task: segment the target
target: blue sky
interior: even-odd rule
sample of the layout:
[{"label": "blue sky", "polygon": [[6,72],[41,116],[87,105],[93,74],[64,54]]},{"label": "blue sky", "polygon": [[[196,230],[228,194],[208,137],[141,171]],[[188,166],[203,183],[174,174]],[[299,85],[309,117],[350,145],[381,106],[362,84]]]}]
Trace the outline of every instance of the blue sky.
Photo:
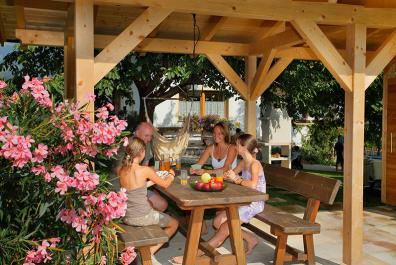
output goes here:
[{"label": "blue sky", "polygon": [[[0,46],[0,63],[2,62],[4,57],[14,49],[14,47],[18,44],[13,43],[9,43],[8,42],[4,43],[4,46]],[[3,79],[5,77],[9,78],[9,74],[8,73],[0,72],[0,79]]]}]

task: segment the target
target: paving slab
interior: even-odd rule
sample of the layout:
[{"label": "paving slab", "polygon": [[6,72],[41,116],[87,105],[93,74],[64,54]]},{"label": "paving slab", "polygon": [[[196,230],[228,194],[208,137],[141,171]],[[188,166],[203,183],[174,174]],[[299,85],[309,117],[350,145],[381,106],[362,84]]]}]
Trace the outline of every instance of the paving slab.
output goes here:
[{"label": "paving slab", "polygon": [[[364,238],[363,253],[364,255],[363,264],[370,265],[380,265],[385,264],[392,265],[396,264],[396,211],[389,211],[389,207],[366,208],[364,214]],[[321,233],[314,236],[316,260],[317,264],[330,265],[342,264],[342,211],[319,211],[317,220],[321,225]],[[247,257],[248,265],[265,265],[273,264],[274,246],[265,241],[260,238],[258,246],[254,250],[252,254]],[[174,238],[172,238],[167,247],[161,249],[156,255],[157,259],[163,264],[167,265],[172,264],[168,261],[172,256],[183,255],[185,242],[185,238],[181,233],[177,233]],[[299,249],[303,249],[302,236],[290,236],[289,243],[290,245]],[[252,224],[262,229],[269,233],[269,226],[257,220],[252,220]],[[223,246],[218,249],[221,253],[230,253],[230,245],[228,239]],[[214,232],[211,226],[210,220],[206,220],[209,230],[208,234],[203,236],[207,240]],[[300,206],[290,206],[287,208],[300,210]],[[299,212],[296,216],[302,216]],[[294,264],[304,264],[302,263],[291,263]]]}]

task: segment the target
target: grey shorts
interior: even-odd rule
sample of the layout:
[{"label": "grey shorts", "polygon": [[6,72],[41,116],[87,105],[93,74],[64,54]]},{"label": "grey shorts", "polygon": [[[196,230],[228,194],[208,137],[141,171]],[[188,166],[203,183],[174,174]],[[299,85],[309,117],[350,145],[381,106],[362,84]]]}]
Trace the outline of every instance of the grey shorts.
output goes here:
[{"label": "grey shorts", "polygon": [[154,225],[158,225],[163,228],[168,227],[170,222],[171,218],[170,216],[164,213],[151,209],[149,213],[147,215],[140,217],[125,217],[123,218],[123,222],[128,225],[135,226],[143,226]]}]

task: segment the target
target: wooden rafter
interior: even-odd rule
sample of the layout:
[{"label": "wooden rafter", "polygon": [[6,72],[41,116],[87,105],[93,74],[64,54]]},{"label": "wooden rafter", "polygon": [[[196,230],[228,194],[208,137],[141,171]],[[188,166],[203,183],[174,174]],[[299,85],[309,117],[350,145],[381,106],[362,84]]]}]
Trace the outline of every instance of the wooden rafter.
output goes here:
[{"label": "wooden rafter", "polygon": [[292,23],[295,28],[305,40],[309,45],[314,52],[344,89],[348,90],[352,90],[352,69],[340,54],[331,42],[327,37],[321,30],[315,22],[305,19],[298,19],[292,22]]},{"label": "wooden rafter", "polygon": [[249,99],[248,88],[246,84],[221,55],[215,54],[206,54],[207,57],[211,62],[218,70],[227,80],[240,94],[244,99]]},{"label": "wooden rafter", "polygon": [[253,43],[262,39],[278,33],[285,31],[286,27],[285,26],[286,23],[283,21],[276,21],[273,26],[268,29],[269,28],[264,25],[266,25],[265,21],[263,24],[264,24],[259,32],[256,33],[252,40]]},{"label": "wooden rafter", "polygon": [[3,19],[2,17],[2,13],[0,13],[0,45],[3,45],[6,40],[4,29]]},{"label": "wooden rafter", "polygon": [[365,84],[366,90],[375,79],[382,71],[385,67],[396,55],[396,30],[394,30],[383,43],[376,51],[372,60],[368,62],[366,69],[366,75]]},{"label": "wooden rafter", "polygon": [[26,27],[25,14],[23,2],[22,0],[17,0],[15,1],[16,17],[16,28],[21,29],[25,29]]},{"label": "wooden rafter", "polygon": [[179,1],[171,0],[139,0],[135,1],[125,0],[95,0],[95,4],[110,5],[155,6],[155,7],[172,8],[177,12],[204,14],[231,17],[284,21],[291,21],[302,18],[313,21],[320,24],[339,25],[345,25],[351,23],[361,23],[373,28],[389,28],[396,27],[396,8],[368,8],[358,5],[342,5],[330,3],[303,2],[272,0],[250,0],[249,5],[244,1],[230,0],[206,1],[204,3],[200,0]]},{"label": "wooden rafter", "polygon": [[264,80],[265,79],[273,61],[275,54],[275,50],[273,49],[267,49],[261,58],[261,60],[258,68],[255,73],[251,86],[249,88],[252,97],[256,92],[254,91],[259,91],[260,88]]},{"label": "wooden rafter", "polygon": [[304,41],[294,30],[287,30],[287,31],[276,34],[269,37],[264,38],[258,41],[251,44],[251,46],[250,53],[254,55],[262,54],[263,53],[267,52],[268,49],[289,47],[295,45],[301,44],[305,42]]},{"label": "wooden rafter", "polygon": [[223,24],[227,21],[227,17],[224,17],[214,16],[210,18],[211,25],[204,29],[202,33],[201,39],[207,41],[211,40],[216,33]]},{"label": "wooden rafter", "polygon": [[105,75],[142,41],[172,12],[172,9],[151,7],[147,9],[137,18],[118,36],[95,57],[95,84],[101,80]]},{"label": "wooden rafter", "polygon": [[289,57],[283,57],[277,61],[275,65],[271,67],[267,74],[264,77],[257,89],[253,91],[250,97],[251,101],[256,99],[264,93],[275,80],[286,68],[293,60],[293,58]]},{"label": "wooden rafter", "polygon": [[[135,50],[141,52],[154,52],[175,53],[192,54],[193,47],[190,40],[160,39],[162,38],[147,38],[136,46]],[[16,37],[22,41],[22,43],[34,45],[59,46],[63,46],[64,40],[64,33],[60,32],[35,30],[20,30],[16,29]],[[219,53],[228,56],[248,56],[250,47],[249,44],[219,42],[209,41],[199,41],[196,47],[196,53],[200,54],[211,53]],[[103,49],[116,38],[116,36],[110,35],[95,35],[95,49]]]}]

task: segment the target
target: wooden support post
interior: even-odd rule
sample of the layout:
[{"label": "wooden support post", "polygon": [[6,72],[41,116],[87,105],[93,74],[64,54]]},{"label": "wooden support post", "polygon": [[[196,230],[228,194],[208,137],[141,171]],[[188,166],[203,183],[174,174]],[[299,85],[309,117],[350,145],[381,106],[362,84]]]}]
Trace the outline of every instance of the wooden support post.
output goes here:
[{"label": "wooden support post", "polygon": [[76,66],[75,62],[76,58],[75,53],[75,49],[74,26],[74,6],[70,5],[68,12],[65,30],[64,37],[64,78],[65,98],[72,99],[76,97],[76,80],[75,82],[76,74]]},{"label": "wooden support post", "polygon": [[[75,48],[76,62],[75,66],[76,74],[76,99],[82,104],[88,103],[87,96],[94,93],[94,44],[93,5],[94,0],[75,0],[75,17],[74,21],[75,35]],[[88,112],[92,113],[91,118],[94,119],[94,107],[93,103],[89,103],[87,110]]]},{"label": "wooden support post", "polygon": [[227,119],[229,119],[229,99],[226,99],[224,102],[224,117]]},{"label": "wooden support post", "polygon": [[[255,99],[251,99],[250,96],[249,97],[245,103],[245,132],[249,133],[255,136],[256,136],[256,120],[257,116],[256,111],[256,101]],[[245,57],[245,78],[247,87],[250,88],[253,82],[257,67],[257,57],[253,56],[248,56],[250,57]],[[250,95],[251,91],[249,91],[249,95]]]},{"label": "wooden support post", "polygon": [[366,35],[366,26],[359,24],[352,24],[347,26],[347,52],[348,56],[347,60],[352,70],[352,90],[345,89],[345,132],[344,155],[344,183],[343,206],[343,261],[347,264],[362,264],[363,230],[363,163],[364,141],[364,120],[365,98]]},{"label": "wooden support post", "polygon": [[206,101],[205,94],[206,93],[202,92],[200,98],[200,115],[201,117],[205,116],[206,112]]}]

